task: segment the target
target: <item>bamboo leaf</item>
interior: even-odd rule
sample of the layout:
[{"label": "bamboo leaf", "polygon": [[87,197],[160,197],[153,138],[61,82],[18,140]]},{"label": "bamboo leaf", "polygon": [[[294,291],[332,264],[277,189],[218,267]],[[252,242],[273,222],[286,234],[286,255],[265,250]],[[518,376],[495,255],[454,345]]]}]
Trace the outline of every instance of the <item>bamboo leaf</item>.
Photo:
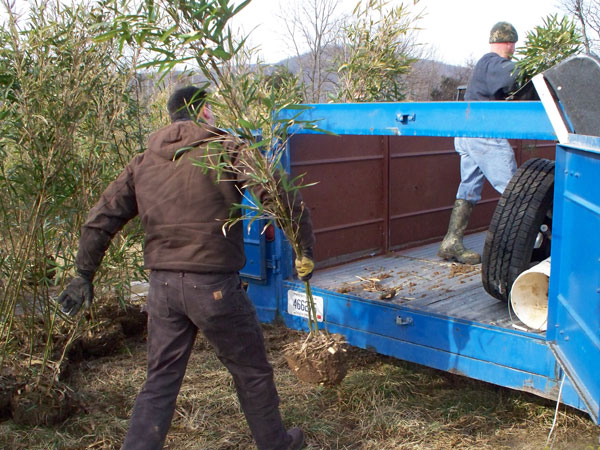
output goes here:
[{"label": "bamboo leaf", "polygon": [[238,121],[239,124],[248,129],[251,130],[256,128],[254,125],[245,119],[243,118],[239,118]]}]

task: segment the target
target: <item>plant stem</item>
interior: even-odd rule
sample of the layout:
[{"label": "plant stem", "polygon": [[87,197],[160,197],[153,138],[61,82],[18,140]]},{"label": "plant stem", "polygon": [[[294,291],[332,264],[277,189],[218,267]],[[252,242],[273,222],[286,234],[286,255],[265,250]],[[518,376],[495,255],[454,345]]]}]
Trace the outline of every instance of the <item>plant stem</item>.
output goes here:
[{"label": "plant stem", "polygon": [[[311,329],[310,332],[315,334],[315,336],[319,334],[318,320],[317,319],[316,309],[309,280],[305,280],[305,287],[308,306],[309,325]],[[312,324],[311,321],[311,314],[312,316]]]}]

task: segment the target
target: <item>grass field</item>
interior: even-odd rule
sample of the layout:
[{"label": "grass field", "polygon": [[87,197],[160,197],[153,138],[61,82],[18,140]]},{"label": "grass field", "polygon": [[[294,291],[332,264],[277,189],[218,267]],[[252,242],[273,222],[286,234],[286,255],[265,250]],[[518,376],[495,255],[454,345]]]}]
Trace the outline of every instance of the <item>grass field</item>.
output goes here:
[{"label": "grass field", "polygon": [[[287,426],[301,426],[306,434],[306,449],[445,449],[449,448],[490,449],[598,449],[600,432],[587,415],[563,405],[559,407],[555,428],[548,441],[557,404],[534,396],[352,348],[350,350],[350,370],[341,385],[335,389],[302,384],[290,373],[282,354],[283,346],[297,337],[298,333],[277,325],[264,325],[265,336],[281,399],[281,411]],[[135,397],[145,378],[145,341],[135,337],[115,355],[82,362],[75,367],[70,384],[78,396],[79,410],[60,426],[53,428],[16,426],[10,419],[0,424],[0,449],[119,449],[124,436]],[[237,402],[230,376],[216,358],[204,339],[199,336],[178,401],[178,406],[165,447],[169,449],[254,449],[249,431]]]}]

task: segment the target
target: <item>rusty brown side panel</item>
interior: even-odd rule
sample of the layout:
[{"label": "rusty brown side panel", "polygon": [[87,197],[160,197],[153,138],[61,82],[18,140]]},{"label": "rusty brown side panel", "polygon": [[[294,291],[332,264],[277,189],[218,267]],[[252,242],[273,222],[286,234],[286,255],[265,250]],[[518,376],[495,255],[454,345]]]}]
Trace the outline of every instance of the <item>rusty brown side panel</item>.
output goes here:
[{"label": "rusty brown side panel", "polygon": [[[428,137],[347,136],[296,135],[290,143],[291,171],[294,176],[305,173],[304,183],[319,183],[303,190],[303,196],[312,214],[317,240],[315,259],[323,267],[374,254],[383,254],[391,250],[439,240],[445,233],[459,180],[459,158],[454,150],[452,138]],[[486,229],[499,196],[486,182],[481,202],[476,206],[469,227],[470,231]],[[519,164],[533,157],[554,158],[555,145],[551,142],[523,141],[511,141]]]}]

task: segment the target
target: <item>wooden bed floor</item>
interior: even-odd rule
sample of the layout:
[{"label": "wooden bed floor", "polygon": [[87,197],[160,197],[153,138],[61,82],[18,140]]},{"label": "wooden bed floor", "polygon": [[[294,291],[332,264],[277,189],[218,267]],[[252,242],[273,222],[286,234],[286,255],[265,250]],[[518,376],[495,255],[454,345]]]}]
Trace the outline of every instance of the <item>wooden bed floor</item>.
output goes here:
[{"label": "wooden bed floor", "polygon": [[[314,286],[331,291],[353,295],[361,298],[388,303],[398,304],[411,309],[513,329],[527,330],[526,326],[519,321],[504,302],[499,301],[485,292],[481,280],[481,265],[470,266],[447,262],[437,256],[439,242],[424,246],[365,259],[333,267],[315,271],[311,281]],[[468,248],[482,252],[485,236],[485,232],[465,236],[464,243]]]}]

